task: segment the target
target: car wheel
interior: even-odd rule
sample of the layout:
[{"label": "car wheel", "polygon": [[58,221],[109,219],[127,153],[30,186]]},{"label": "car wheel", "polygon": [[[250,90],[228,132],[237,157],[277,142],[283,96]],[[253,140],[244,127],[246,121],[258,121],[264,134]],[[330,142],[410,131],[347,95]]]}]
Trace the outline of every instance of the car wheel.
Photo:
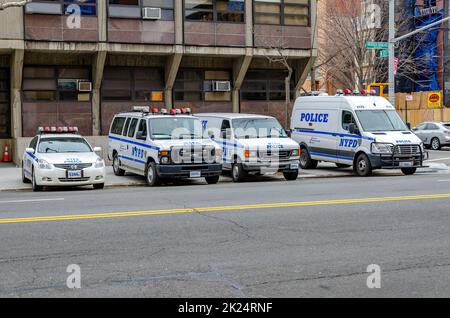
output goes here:
[{"label": "car wheel", "polygon": [[408,176],[409,175],[414,175],[416,173],[417,169],[418,168],[404,168],[400,170],[404,173],[403,174]]},{"label": "car wheel", "polygon": [[100,190],[104,189],[105,185],[106,184],[103,183],[99,184],[94,184],[93,187],[95,190]]},{"label": "car wheel", "polygon": [[149,162],[146,167],[145,172],[145,176],[147,185],[150,186],[157,186],[161,184],[161,180],[158,175],[157,173],[156,164],[153,162]]},{"label": "car wheel", "polygon": [[34,192],[39,192],[43,190],[43,186],[37,185],[35,176],[34,171],[33,169],[32,176],[32,188]]},{"label": "car wheel", "polygon": [[217,184],[219,182],[220,178],[220,176],[215,176],[211,177],[205,177],[206,182],[209,184]]},{"label": "car wheel", "polygon": [[24,167],[23,165],[24,165],[22,161],[22,182],[26,184],[30,184],[31,182],[27,177],[26,179]]},{"label": "car wheel", "polygon": [[236,182],[241,182],[245,180],[248,176],[248,174],[245,170],[242,164],[237,162],[233,164],[232,169],[232,173],[233,181]]},{"label": "car wheel", "polygon": [[300,167],[305,170],[314,169],[316,169],[318,164],[318,161],[312,159],[309,152],[307,148],[302,148],[300,158]]},{"label": "car wheel", "polygon": [[370,161],[367,155],[365,154],[360,154],[356,162],[355,167],[355,171],[359,176],[364,177],[371,176],[373,172],[372,166]]},{"label": "car wheel", "polygon": [[293,171],[287,171],[283,172],[284,178],[288,181],[293,181],[297,180],[299,173],[298,169]]},{"label": "car wheel", "polygon": [[336,163],[337,168],[342,169],[351,167],[351,165],[342,164],[338,163]]},{"label": "car wheel", "polygon": [[434,150],[440,150],[441,148],[441,144],[439,138],[433,138],[431,142],[431,149]]},{"label": "car wheel", "polygon": [[113,170],[115,175],[118,176],[124,176],[125,174],[125,170],[121,169],[120,166],[120,160],[118,154],[116,153],[113,158]]}]

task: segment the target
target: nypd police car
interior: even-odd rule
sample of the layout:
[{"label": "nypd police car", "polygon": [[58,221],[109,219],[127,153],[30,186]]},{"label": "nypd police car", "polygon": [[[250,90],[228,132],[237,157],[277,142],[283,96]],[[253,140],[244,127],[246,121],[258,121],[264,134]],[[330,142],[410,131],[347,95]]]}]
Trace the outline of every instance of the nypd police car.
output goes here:
[{"label": "nypd police car", "polygon": [[22,178],[24,183],[32,183],[33,191],[39,191],[48,186],[79,186],[92,185],[96,189],[103,189],[105,181],[105,162],[96,153],[101,152],[101,148],[92,148],[88,142],[83,137],[79,135],[77,127],[40,127],[38,135],[33,138],[29,146],[24,152],[22,166]]},{"label": "nypd police car", "polygon": [[222,170],[222,150],[212,141],[204,137],[201,123],[199,119],[191,115],[190,109],[179,109],[161,110],[144,106],[134,106],[133,112],[117,114],[114,118],[110,128],[108,156],[113,162],[114,173],[118,176],[122,176],[127,172],[145,176],[146,181],[149,186],[159,185],[164,179],[204,178],[209,185],[218,183]]}]

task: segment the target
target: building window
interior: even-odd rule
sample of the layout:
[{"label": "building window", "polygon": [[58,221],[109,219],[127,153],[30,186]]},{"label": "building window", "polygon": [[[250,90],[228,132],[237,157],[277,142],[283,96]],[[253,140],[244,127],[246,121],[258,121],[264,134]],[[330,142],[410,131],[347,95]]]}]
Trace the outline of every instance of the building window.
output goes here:
[{"label": "building window", "polygon": [[254,0],[254,24],[272,24],[277,25],[300,26],[310,26],[310,15],[309,11],[310,5],[310,0]]},{"label": "building window", "polygon": [[143,8],[156,8],[161,9],[161,20],[166,21],[174,21],[174,0],[109,0],[109,17],[118,18],[132,18],[139,19],[143,17]]},{"label": "building window", "polygon": [[245,4],[244,0],[184,0],[185,12],[185,19],[189,21],[219,22],[243,23],[245,20]]},{"label": "building window", "polygon": [[37,101],[90,101],[90,92],[80,92],[78,89],[78,82],[90,82],[90,69],[85,67],[81,68],[73,67],[33,67],[25,66],[23,73],[23,93],[24,101],[28,101],[32,102]]},{"label": "building window", "polygon": [[102,99],[106,101],[131,101],[154,102],[164,102],[164,73],[162,69],[142,68],[132,68],[106,67],[104,73],[104,77],[102,85]]},{"label": "building window", "polygon": [[207,102],[222,101],[231,101],[231,92],[227,91],[218,91],[214,88],[215,82],[229,82],[231,78],[231,72],[226,70],[205,70],[185,69],[178,72],[174,87],[174,101],[186,101],[190,102],[203,101]]},{"label": "building window", "polygon": [[[276,70],[249,70],[241,88],[241,100],[260,101],[274,101],[285,100],[285,79],[287,72]],[[292,76],[291,85],[291,98],[293,100],[295,87],[294,76]]]},{"label": "building window", "polygon": [[32,0],[32,3],[27,4],[25,10],[27,14],[52,14],[56,15],[69,14],[73,11],[68,9],[70,5],[78,5],[80,9],[82,16],[96,16],[97,12],[96,8],[97,0],[82,0],[84,1],[76,0]]}]

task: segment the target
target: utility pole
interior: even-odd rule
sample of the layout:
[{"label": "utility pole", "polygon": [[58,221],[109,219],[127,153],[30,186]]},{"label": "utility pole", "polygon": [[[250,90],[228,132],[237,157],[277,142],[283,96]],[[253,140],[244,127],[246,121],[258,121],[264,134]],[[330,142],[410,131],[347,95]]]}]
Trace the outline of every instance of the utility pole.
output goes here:
[{"label": "utility pole", "polygon": [[389,99],[392,105],[395,105],[395,44],[398,42],[418,33],[425,31],[435,26],[437,26],[449,20],[450,20],[450,16],[430,24],[406,34],[396,38],[395,21],[395,0],[389,0],[389,72]]}]

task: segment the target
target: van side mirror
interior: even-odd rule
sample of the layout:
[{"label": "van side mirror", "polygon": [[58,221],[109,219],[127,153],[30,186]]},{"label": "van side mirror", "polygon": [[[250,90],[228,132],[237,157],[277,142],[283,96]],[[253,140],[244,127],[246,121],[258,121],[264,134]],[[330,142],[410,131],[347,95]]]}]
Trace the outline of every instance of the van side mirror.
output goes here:
[{"label": "van side mirror", "polygon": [[231,133],[229,129],[221,131],[221,135],[222,139],[231,139]]},{"label": "van side mirror", "polygon": [[292,136],[292,131],[291,130],[287,130],[286,133],[289,138],[293,137]]},{"label": "van side mirror", "polygon": [[350,123],[352,124],[349,124],[349,128],[348,126],[350,134],[360,135],[358,134],[360,134],[359,130],[355,124],[354,123]]},{"label": "van side mirror", "polygon": [[411,123],[407,122],[409,123],[406,123],[407,126],[410,131],[411,129]]},{"label": "van side mirror", "polygon": [[146,140],[146,137],[142,131],[138,131],[136,134],[136,139],[141,140]]}]

